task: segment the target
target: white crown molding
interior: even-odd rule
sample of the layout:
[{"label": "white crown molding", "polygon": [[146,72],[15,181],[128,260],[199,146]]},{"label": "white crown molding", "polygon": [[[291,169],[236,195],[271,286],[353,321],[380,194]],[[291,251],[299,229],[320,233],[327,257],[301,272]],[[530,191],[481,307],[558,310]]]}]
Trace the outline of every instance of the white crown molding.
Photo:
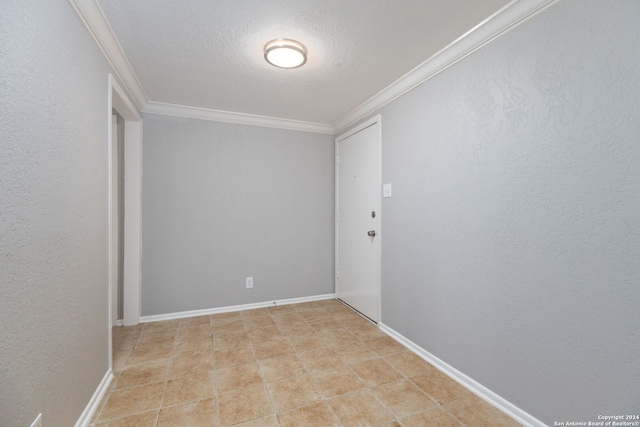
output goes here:
[{"label": "white crown molding", "polygon": [[522,409],[516,406],[499,395],[437,357],[391,328],[381,323],[379,325],[380,330],[406,347],[420,357],[450,377],[473,393],[526,427],[547,427],[544,423]]},{"label": "white crown molding", "polygon": [[147,96],[142,86],[124,53],[107,20],[102,10],[95,0],[69,0],[69,2],[113,69],[117,76],[124,86],[130,97],[136,105],[138,111],[142,111],[143,106],[148,102]]},{"label": "white crown molding", "polygon": [[202,108],[150,101],[144,107],[143,112],[189,118],[256,126],[301,131],[334,135],[333,126],[326,124],[300,121],[264,116]]},{"label": "white crown molding", "polygon": [[512,1],[412,70],[332,124],[336,135],[373,112],[463,59],[512,29],[525,22],[560,0],[512,0]]}]

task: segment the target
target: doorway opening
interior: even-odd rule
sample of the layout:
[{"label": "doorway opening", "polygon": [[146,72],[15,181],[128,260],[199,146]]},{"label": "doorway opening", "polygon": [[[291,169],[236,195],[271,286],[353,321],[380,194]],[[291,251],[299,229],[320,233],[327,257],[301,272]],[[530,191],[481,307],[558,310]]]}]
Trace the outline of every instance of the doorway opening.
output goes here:
[{"label": "doorway opening", "polygon": [[108,120],[109,222],[109,294],[108,302],[109,350],[109,367],[113,369],[112,328],[116,323],[126,326],[138,324],[140,319],[141,269],[141,222],[142,118],[127,94],[113,76],[109,74],[108,97]]}]

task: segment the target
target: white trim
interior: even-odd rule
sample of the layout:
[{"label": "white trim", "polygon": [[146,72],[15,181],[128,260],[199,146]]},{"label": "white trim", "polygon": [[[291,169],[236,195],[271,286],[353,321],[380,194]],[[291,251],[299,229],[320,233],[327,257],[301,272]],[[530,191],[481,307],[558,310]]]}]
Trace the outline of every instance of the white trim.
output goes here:
[{"label": "white trim", "polygon": [[317,123],[293,120],[249,114],[226,111],[180,105],[150,101],[145,106],[143,112],[166,115],[230,123],[265,127],[334,135],[334,131],[332,125]]},{"label": "white trim", "polygon": [[81,415],[75,424],[75,427],[87,427],[99,405],[101,401],[108,389],[114,377],[111,368],[109,368]]},{"label": "white trim", "polygon": [[136,105],[136,110],[141,111],[143,106],[148,102],[147,96],[139,80],[121,47],[101,8],[95,0],[69,0],[69,2],[80,19],[100,49],[120,80],[124,83],[125,87]]},{"label": "white trim", "polygon": [[524,426],[531,427],[546,427],[547,425],[476,381],[427,351],[388,326],[379,323],[380,330],[406,347],[420,357],[431,364],[436,368],[444,373],[476,395],[506,414]]},{"label": "white trim", "polygon": [[310,302],[333,299],[335,299],[335,294],[326,294],[314,296],[294,298],[279,300],[231,306],[189,311],[171,313],[159,315],[144,316],[140,318],[140,323],[145,323],[179,319],[215,314],[234,312],[253,309]]},{"label": "white trim", "polygon": [[332,124],[335,133],[339,133],[363,118],[453,65],[517,26],[525,22],[560,0],[512,0],[512,1],[412,70]]},{"label": "white trim", "polygon": [[[142,169],[142,128],[141,117],[134,105],[115,77],[109,73],[108,86],[108,142],[110,147],[112,143],[112,109],[115,108],[125,121],[124,151],[125,163],[125,200],[124,207],[125,221],[124,246],[125,250],[124,267],[124,289],[123,293],[124,305],[123,321],[125,325],[134,325],[139,323],[141,298],[141,218],[142,198],[141,191]],[[112,269],[112,239],[113,233],[111,220],[112,210],[112,164],[111,147],[109,149],[109,207],[109,337],[109,362],[111,367],[111,333],[112,321],[111,292],[113,284]]]},{"label": "white trim", "polygon": [[376,181],[376,185],[378,189],[376,204],[376,215],[377,219],[376,232],[377,270],[377,317],[376,322],[382,322],[381,301],[381,272],[382,256],[381,252],[382,242],[382,210],[381,206],[382,176],[382,146],[381,115],[378,114],[335,138],[335,151],[336,155],[335,170],[335,195],[334,208],[335,212],[334,221],[334,261],[335,265],[334,278],[334,287],[337,298],[339,298],[339,211],[339,163],[340,156],[339,143],[365,129],[372,126],[377,125],[378,151],[377,155],[378,167]]}]

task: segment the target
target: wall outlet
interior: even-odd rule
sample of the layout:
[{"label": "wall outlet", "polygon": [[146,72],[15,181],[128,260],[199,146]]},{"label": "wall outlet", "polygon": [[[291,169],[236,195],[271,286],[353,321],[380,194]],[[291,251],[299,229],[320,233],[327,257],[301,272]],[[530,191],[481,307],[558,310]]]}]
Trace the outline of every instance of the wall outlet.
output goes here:
[{"label": "wall outlet", "polygon": [[392,197],[392,184],[390,183],[383,185],[383,198],[388,198]]},{"label": "wall outlet", "polygon": [[42,414],[41,412],[31,424],[30,427],[42,427]]},{"label": "wall outlet", "polygon": [[247,277],[246,280],[246,289],[253,288],[253,277]]}]

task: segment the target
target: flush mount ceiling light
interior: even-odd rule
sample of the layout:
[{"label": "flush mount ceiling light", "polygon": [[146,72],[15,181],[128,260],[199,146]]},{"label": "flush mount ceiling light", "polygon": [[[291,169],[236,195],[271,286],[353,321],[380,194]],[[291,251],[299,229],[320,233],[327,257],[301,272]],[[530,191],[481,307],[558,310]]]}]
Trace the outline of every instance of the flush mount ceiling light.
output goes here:
[{"label": "flush mount ceiling light", "polygon": [[267,43],[264,48],[264,54],[265,60],[276,67],[288,69],[300,67],[306,63],[307,59],[307,51],[304,45],[294,40],[288,39],[276,39]]}]

